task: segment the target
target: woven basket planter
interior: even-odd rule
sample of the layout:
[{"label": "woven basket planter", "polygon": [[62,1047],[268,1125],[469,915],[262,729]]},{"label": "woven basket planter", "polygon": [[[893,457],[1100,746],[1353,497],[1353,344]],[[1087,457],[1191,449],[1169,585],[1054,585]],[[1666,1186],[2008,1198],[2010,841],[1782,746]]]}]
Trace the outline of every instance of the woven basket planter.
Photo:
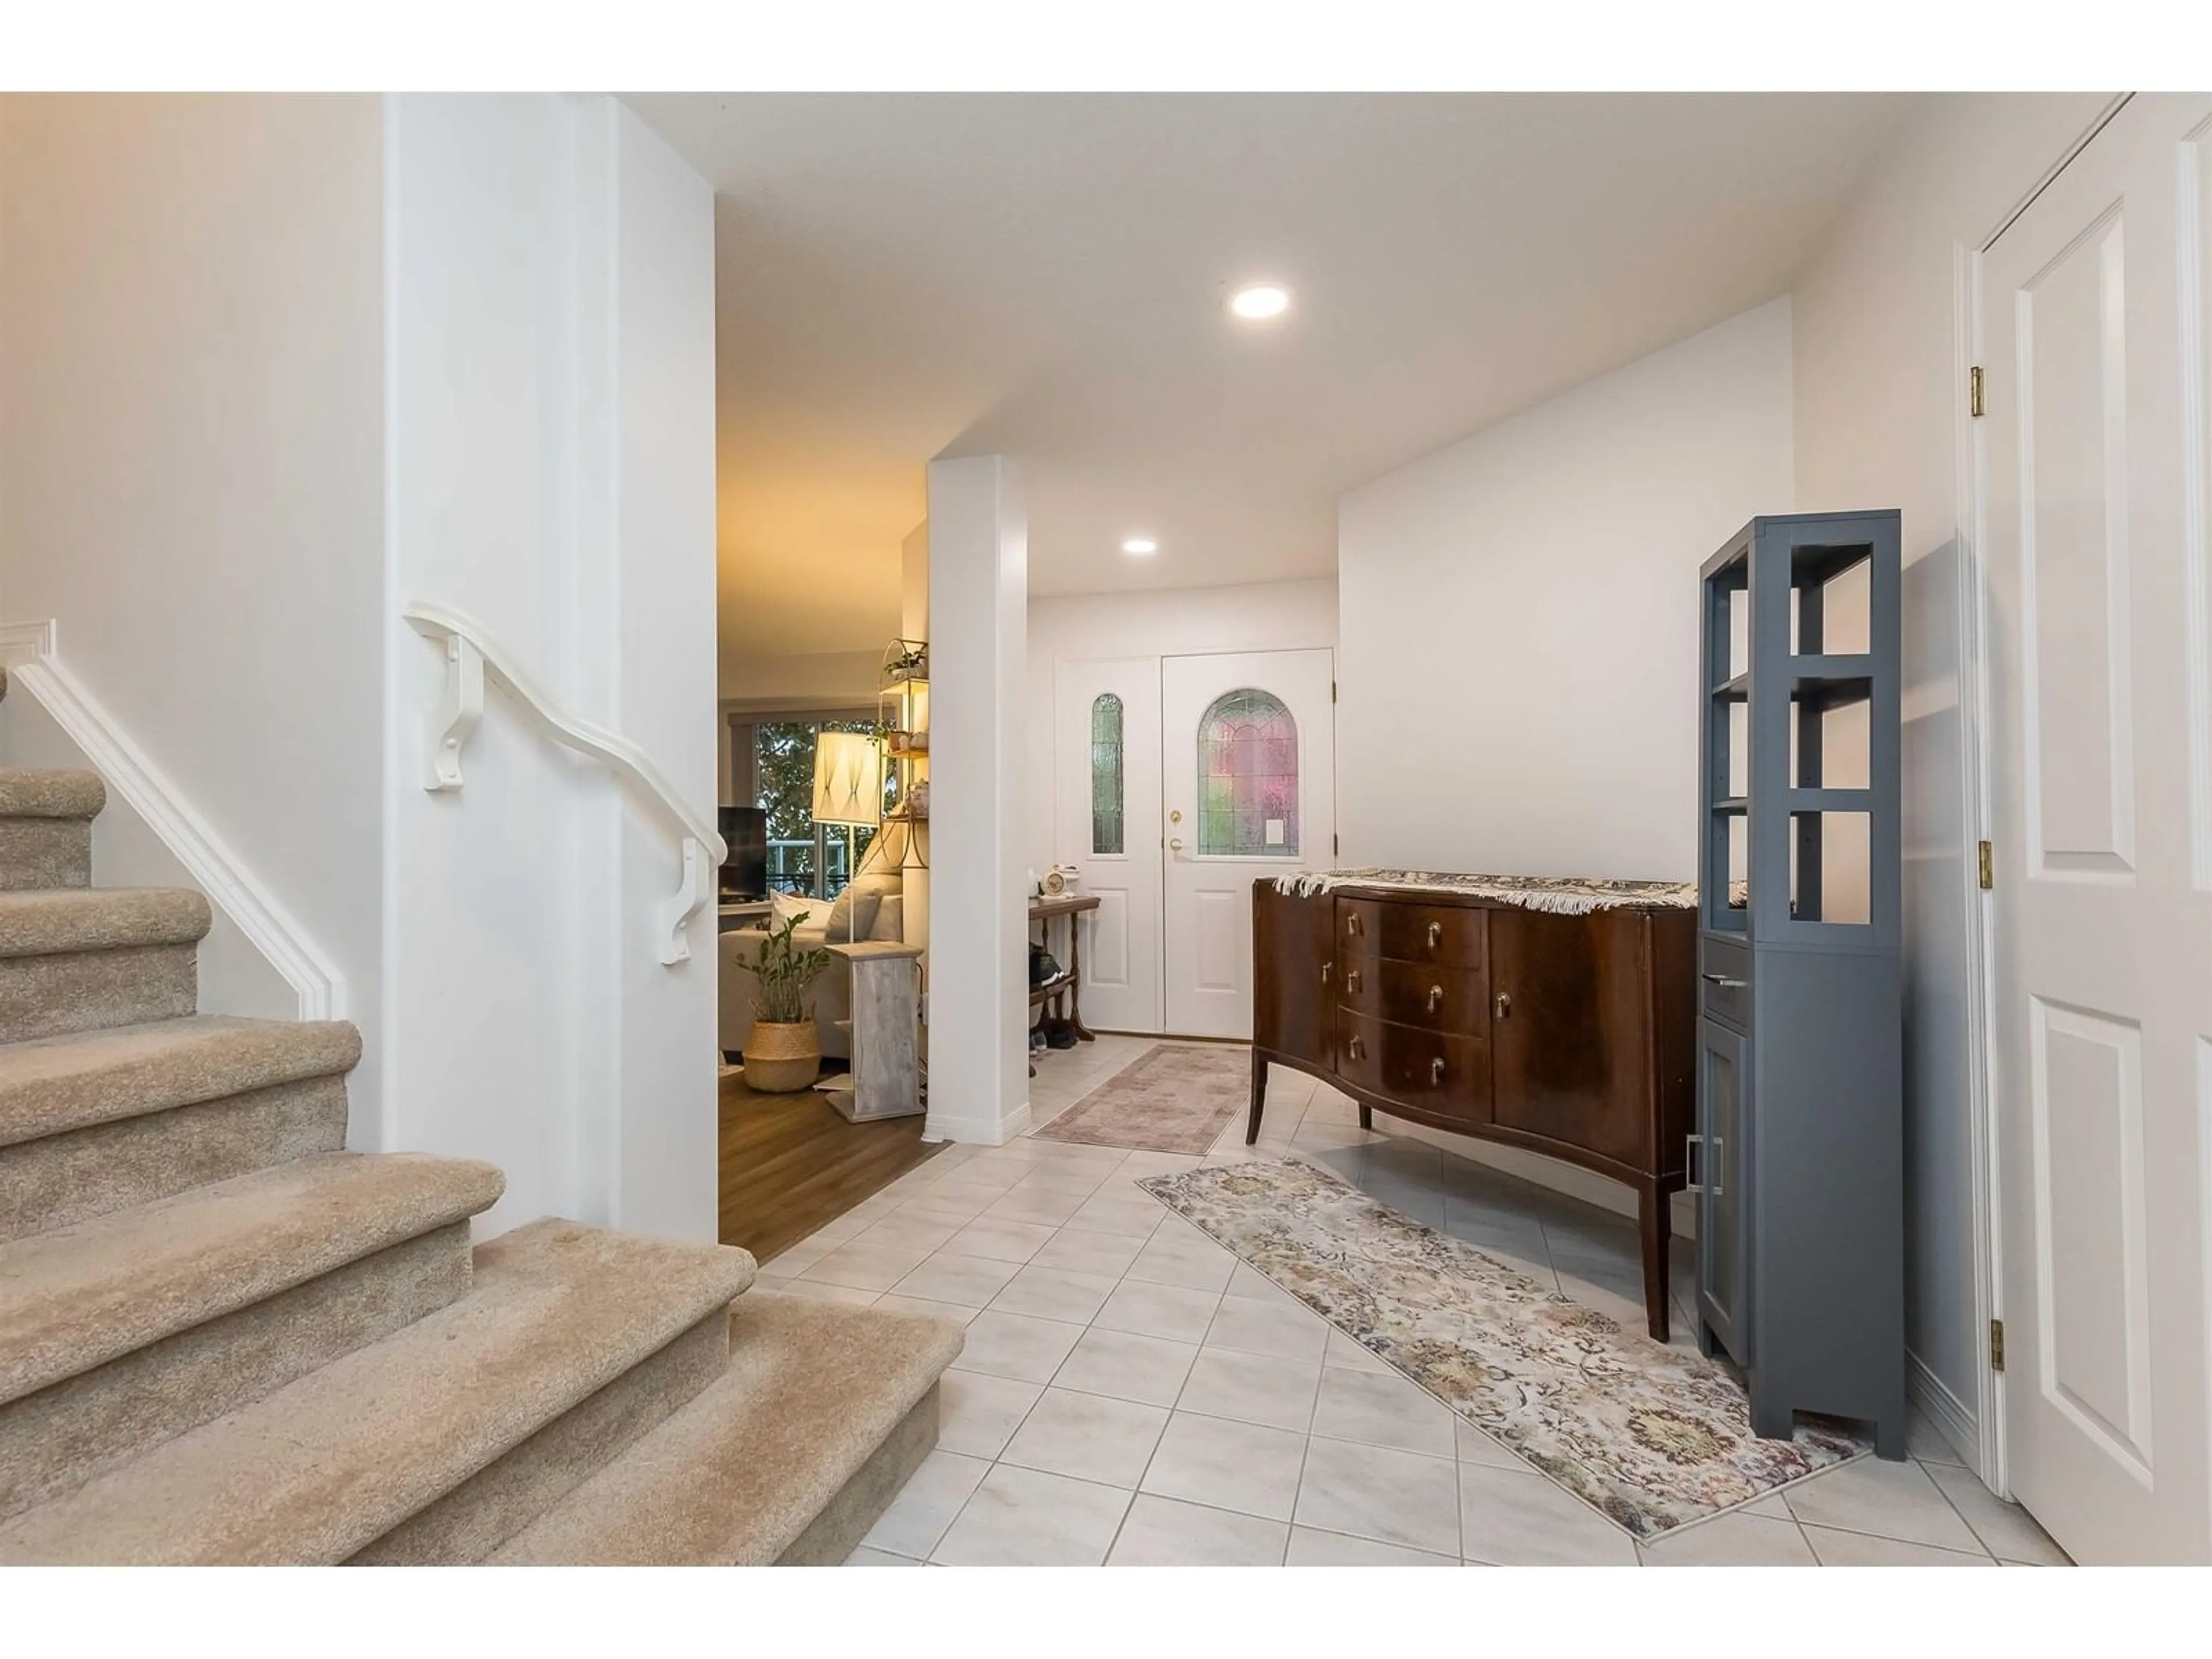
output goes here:
[{"label": "woven basket planter", "polygon": [[746,1086],[758,1092],[775,1093],[793,1092],[808,1088],[818,1079],[821,1056],[818,1026],[811,1019],[793,1024],[756,1022],[744,1049],[743,1073]]}]

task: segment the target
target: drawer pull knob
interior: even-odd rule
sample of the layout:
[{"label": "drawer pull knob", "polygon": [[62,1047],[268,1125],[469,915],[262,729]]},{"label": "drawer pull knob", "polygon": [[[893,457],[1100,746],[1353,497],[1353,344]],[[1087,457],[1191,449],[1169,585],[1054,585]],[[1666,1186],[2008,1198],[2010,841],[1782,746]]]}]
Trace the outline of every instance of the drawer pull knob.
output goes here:
[{"label": "drawer pull knob", "polygon": [[1496,1017],[1501,1019],[1510,1017],[1511,1003],[1510,994],[1504,992],[1498,992],[1495,997],[1494,1003]]},{"label": "drawer pull knob", "polygon": [[1700,1152],[1705,1139],[1703,1135],[1695,1133],[1686,1135],[1685,1166],[1685,1192],[1695,1195],[1703,1194],[1707,1189],[1697,1177],[1703,1172],[1699,1170]]},{"label": "drawer pull knob", "polygon": [[1347,933],[1349,936],[1359,936],[1362,931],[1359,915],[1354,912],[1347,915]]},{"label": "drawer pull knob", "polygon": [[1440,1008],[1444,996],[1443,989],[1441,985],[1432,985],[1428,993],[1427,1002],[1428,1010],[1433,1013]]},{"label": "drawer pull knob", "polygon": [[1445,1062],[1443,1058],[1437,1057],[1431,1060],[1431,1072],[1432,1085],[1440,1085],[1443,1078],[1445,1071]]},{"label": "drawer pull knob", "polygon": [[1429,947],[1432,951],[1437,949],[1440,942],[1443,930],[1440,921],[1431,921],[1427,927],[1427,939]]},{"label": "drawer pull knob", "polygon": [[1702,976],[1705,981],[1717,988],[1727,989],[1747,989],[1747,981],[1741,978],[1732,977],[1712,972],[1705,972]]},{"label": "drawer pull knob", "polygon": [[1364,1045],[1362,1038],[1355,1035],[1348,1040],[1347,1051],[1350,1057],[1354,1060],[1361,1060],[1364,1058]]},{"label": "drawer pull knob", "polygon": [[1325,958],[1321,964],[1320,975],[1322,981],[1325,984],[1328,982],[1331,976],[1332,963]]},{"label": "drawer pull knob", "polygon": [[1357,967],[1347,970],[1346,982],[1348,989],[1356,993],[1361,988],[1361,972]]}]

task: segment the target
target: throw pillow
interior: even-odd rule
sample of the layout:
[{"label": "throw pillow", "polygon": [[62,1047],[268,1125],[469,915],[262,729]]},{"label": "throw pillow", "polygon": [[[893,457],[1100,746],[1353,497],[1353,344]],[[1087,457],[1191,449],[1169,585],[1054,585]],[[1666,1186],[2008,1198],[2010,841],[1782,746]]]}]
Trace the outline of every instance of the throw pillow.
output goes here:
[{"label": "throw pillow", "polygon": [[811,919],[817,917],[826,918],[830,908],[827,902],[808,896],[791,894],[779,891],[771,896],[773,925],[778,928],[795,918],[798,927],[805,928],[817,924]]},{"label": "throw pillow", "polygon": [[868,889],[859,882],[849,883],[842,890],[829,915],[826,933],[829,943],[844,943],[868,938],[881,900],[881,892]]},{"label": "throw pillow", "polygon": [[903,940],[903,900],[902,893],[891,893],[883,897],[878,906],[873,924],[866,937],[872,940],[899,942]]}]

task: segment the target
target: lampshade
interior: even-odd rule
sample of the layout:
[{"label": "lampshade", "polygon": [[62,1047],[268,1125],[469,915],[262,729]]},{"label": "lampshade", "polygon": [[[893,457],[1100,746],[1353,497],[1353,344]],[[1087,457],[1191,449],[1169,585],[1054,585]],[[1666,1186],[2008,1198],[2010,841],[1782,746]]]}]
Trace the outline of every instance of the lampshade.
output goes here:
[{"label": "lampshade", "polygon": [[877,824],[882,817],[883,788],[880,752],[873,738],[866,733],[825,732],[817,734],[812,818],[820,823],[860,825]]}]

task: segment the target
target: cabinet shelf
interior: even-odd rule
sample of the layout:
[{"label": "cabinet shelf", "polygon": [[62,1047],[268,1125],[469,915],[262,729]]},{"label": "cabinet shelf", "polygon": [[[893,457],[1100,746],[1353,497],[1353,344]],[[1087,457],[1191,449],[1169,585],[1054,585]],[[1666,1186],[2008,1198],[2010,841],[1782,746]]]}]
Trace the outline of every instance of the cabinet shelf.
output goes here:
[{"label": "cabinet shelf", "polygon": [[[1801,654],[1789,658],[1789,696],[1794,701],[1825,710],[1870,700],[1875,682],[1872,658],[1859,654]],[[1712,688],[1713,697],[1732,702],[1749,701],[1752,676],[1747,672],[1734,676]]]}]

